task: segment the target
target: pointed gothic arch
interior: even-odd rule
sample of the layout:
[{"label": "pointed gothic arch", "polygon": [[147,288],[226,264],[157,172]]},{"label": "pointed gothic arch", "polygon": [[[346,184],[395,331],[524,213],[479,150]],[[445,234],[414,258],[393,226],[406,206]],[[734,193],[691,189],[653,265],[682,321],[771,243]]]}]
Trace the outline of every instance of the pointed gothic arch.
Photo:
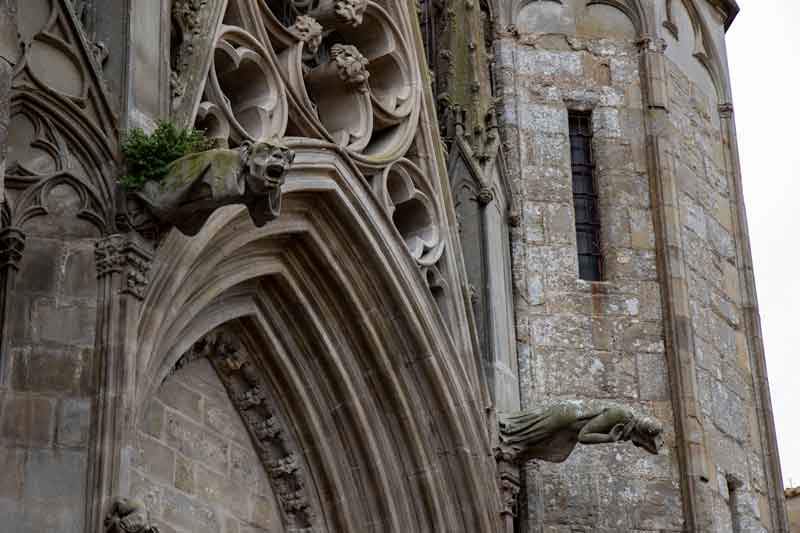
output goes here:
[{"label": "pointed gothic arch", "polygon": [[347,160],[321,145],[297,150],[297,158],[287,182],[284,211],[278,220],[261,229],[253,228],[244,212],[234,208],[218,212],[199,235],[190,240],[173,234],[164,243],[151,271],[152,285],[143,308],[161,310],[150,316],[142,316],[137,329],[135,414],[139,420],[147,401],[178,360],[198,339],[218,326],[237,322],[249,336],[244,341],[266,371],[266,381],[275,387],[306,458],[320,502],[323,524],[330,531],[362,531],[376,526],[382,531],[441,531],[454,528],[493,531],[499,507],[496,494],[484,488],[493,476],[492,457],[478,392],[480,385],[473,359],[458,351],[423,277],[401,238]]}]

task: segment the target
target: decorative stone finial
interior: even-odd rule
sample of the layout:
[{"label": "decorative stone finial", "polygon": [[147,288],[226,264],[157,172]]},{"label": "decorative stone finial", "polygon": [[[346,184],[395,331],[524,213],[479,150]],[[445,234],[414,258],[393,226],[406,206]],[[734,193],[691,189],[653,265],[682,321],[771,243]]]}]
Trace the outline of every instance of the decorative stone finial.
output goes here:
[{"label": "decorative stone finial", "polygon": [[601,400],[559,400],[553,403],[518,412],[499,415],[500,446],[495,449],[495,456],[500,461],[519,463],[532,459],[538,459],[550,462],[562,462],[567,459],[577,444],[597,444],[629,441],[653,454],[658,454],[662,441],[663,428],[660,422],[653,418],[636,414],[629,407]]},{"label": "decorative stone finial", "polygon": [[295,23],[288,30],[299,39],[305,43],[305,50],[310,54],[316,54],[323,39],[323,27],[312,17],[305,15],[300,15],[295,19]]},{"label": "decorative stone finial", "polygon": [[367,6],[367,0],[340,0],[335,3],[335,12],[338,18],[343,22],[353,27],[359,26],[363,21],[363,15]]},{"label": "decorative stone finial", "polygon": [[335,62],[338,70],[339,77],[348,84],[357,87],[359,91],[367,92],[367,82],[370,74],[367,69],[368,61],[354,45],[336,44],[331,49],[331,56]]}]

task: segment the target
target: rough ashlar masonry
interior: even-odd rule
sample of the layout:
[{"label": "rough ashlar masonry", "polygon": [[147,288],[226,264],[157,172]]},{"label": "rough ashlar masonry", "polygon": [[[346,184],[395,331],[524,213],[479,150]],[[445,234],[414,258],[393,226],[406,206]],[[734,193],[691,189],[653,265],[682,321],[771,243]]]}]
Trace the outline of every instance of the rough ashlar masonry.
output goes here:
[{"label": "rough ashlar masonry", "polygon": [[45,200],[51,215],[34,219],[23,227],[27,234],[25,251],[17,274],[14,297],[10,304],[15,311],[9,324],[8,357],[3,357],[3,381],[0,389],[0,453],[7,468],[0,485],[0,512],[19,533],[50,531],[81,533],[85,530],[82,515],[73,511],[84,504],[92,399],[95,392],[93,347],[95,338],[96,286],[94,263],[94,241],[98,234],[90,224],[75,217],[77,201],[76,191],[67,184],[54,186]]},{"label": "rough ashlar masonry", "polygon": [[[674,426],[676,408],[665,335],[664,297],[666,286],[657,259],[663,257],[652,200],[663,201],[653,189],[647,90],[658,90],[659,73],[643,71],[642,46],[651,46],[607,8],[604,14],[578,2],[555,3],[531,3],[519,13],[518,23],[497,40],[499,84],[503,100],[503,131],[509,155],[509,175],[522,210],[521,225],[511,233],[522,406],[557,397],[607,398],[632,404]],[[695,29],[682,1],[665,6],[679,33],[652,46],[665,48],[666,102],[652,102],[667,118],[656,127],[665,147],[661,163],[676,177],[679,209],[679,239],[688,286],[688,301],[702,430],[700,442],[707,471],[700,482],[712,501],[694,501],[711,522],[696,524],[704,531],[765,531],[771,525],[761,423],[742,305],[743,258],[739,256],[739,206],[722,116],[732,112],[718,99],[715,84],[692,43]],[[648,458],[616,448],[578,450],[562,465],[529,465],[525,523],[529,527],[561,532],[589,527],[593,531],[683,531],[681,467],[673,429],[668,431],[667,454]],[[594,168],[599,198],[604,280],[596,284],[578,280],[567,115],[569,109],[592,111]],[[719,32],[724,24],[704,7],[691,16],[710,16]],[[641,86],[650,75],[653,87]]]},{"label": "rough ashlar masonry", "polygon": [[[661,320],[661,302],[655,262],[655,242],[645,161],[638,49],[630,42],[545,35],[503,41],[503,79],[513,79],[517,113],[507,111],[506,125],[515,130],[519,145],[519,166],[511,171],[522,206],[522,223],[512,236],[518,343],[523,406],[552,397],[605,398],[628,403],[668,421],[672,419]],[[668,454],[653,459],[619,445],[602,449],[578,449],[565,464],[535,466],[529,474],[529,518],[533,523],[595,527],[597,531],[681,530],[680,495],[673,458]],[[567,116],[567,109],[592,109],[593,147],[601,216],[604,282],[590,283],[578,279]],[[673,501],[672,511],[665,513],[658,501]],[[641,510],[632,514],[624,510],[633,507]]]},{"label": "rough ashlar masonry", "polygon": [[750,356],[742,328],[741,293],[735,243],[735,228],[731,211],[732,190],[725,170],[724,147],[716,95],[708,95],[697,82],[693,82],[673,63],[668,61],[670,120],[678,141],[671,151],[680,192],[681,231],[688,271],[690,302],[696,349],[697,376],[705,431],[717,481],[714,506],[720,510],[716,532],[730,531],[730,513],[722,512],[730,506],[729,479],[732,475],[743,481],[736,489],[742,531],[760,531],[759,518],[769,516],[763,465],[761,461],[760,436],[756,418]]}]

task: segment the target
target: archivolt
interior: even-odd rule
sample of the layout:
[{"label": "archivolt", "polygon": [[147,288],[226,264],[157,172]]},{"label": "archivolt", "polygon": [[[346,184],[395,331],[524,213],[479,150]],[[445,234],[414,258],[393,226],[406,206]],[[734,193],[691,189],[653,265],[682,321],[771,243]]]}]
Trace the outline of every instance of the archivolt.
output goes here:
[{"label": "archivolt", "polygon": [[183,352],[194,342],[216,326],[236,320],[247,333],[243,341],[260,361],[304,452],[318,495],[327,531],[496,531],[499,504],[489,447],[472,354],[457,354],[421,273],[366,186],[330,146],[315,148],[296,148],[297,157],[285,190],[283,215],[265,228],[255,230],[244,212],[233,207],[217,213],[198,236],[190,240],[173,233],[168,237],[154,266],[153,282],[143,308],[149,310],[138,325],[137,415]]}]

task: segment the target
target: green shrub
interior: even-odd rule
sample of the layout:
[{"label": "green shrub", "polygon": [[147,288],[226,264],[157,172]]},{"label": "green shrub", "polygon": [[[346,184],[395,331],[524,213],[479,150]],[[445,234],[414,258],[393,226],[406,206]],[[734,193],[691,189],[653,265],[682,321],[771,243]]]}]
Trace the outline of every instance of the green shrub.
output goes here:
[{"label": "green shrub", "polygon": [[154,132],[148,135],[142,129],[138,128],[129,131],[124,134],[122,139],[121,148],[127,172],[118,180],[127,189],[140,189],[147,180],[160,181],[166,175],[168,165],[174,161],[186,155],[210,149],[212,144],[204,135],[202,131],[190,128],[184,129],[178,129],[174,124],[167,122],[159,122]]}]

